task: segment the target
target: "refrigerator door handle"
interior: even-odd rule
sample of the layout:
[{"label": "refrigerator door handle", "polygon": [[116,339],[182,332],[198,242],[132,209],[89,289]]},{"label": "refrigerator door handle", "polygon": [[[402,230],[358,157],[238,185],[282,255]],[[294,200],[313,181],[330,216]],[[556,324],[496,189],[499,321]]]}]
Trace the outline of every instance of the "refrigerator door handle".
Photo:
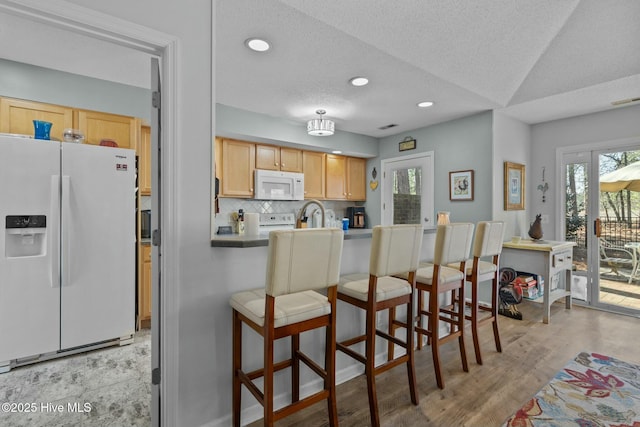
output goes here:
[{"label": "refrigerator door handle", "polygon": [[61,240],[62,244],[61,245],[62,254],[61,259],[61,279],[60,286],[68,286],[70,283],[70,240],[69,236],[70,228],[69,220],[70,206],[70,177],[62,175],[62,187],[61,191],[62,197],[62,218],[61,225],[62,229],[60,235],[67,237]]},{"label": "refrigerator door handle", "polygon": [[53,288],[58,287],[60,282],[60,265],[59,261],[60,241],[59,225],[60,205],[59,203],[60,199],[60,175],[52,175],[50,185],[50,212],[48,221],[49,235],[48,237],[50,266],[50,286]]}]

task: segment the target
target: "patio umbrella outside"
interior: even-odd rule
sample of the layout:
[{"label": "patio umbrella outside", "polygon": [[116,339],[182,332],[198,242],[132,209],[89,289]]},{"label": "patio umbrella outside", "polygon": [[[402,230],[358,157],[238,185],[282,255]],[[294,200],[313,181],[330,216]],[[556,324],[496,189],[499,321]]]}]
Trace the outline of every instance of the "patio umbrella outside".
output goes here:
[{"label": "patio umbrella outside", "polygon": [[640,160],[624,167],[601,176],[599,177],[600,185],[600,190],[604,192],[616,192],[625,189],[627,190],[640,192]]}]

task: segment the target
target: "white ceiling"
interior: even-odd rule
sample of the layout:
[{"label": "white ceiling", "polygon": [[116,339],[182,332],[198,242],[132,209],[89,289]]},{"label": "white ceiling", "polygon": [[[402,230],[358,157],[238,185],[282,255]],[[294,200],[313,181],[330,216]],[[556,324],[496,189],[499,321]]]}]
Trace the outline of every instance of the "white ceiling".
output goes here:
[{"label": "white ceiling", "polygon": [[[615,108],[611,101],[640,97],[640,1],[634,0],[271,0],[216,0],[216,102],[301,123],[301,128],[322,107],[336,123],[336,129],[378,137],[382,137],[496,108],[526,123],[535,123]],[[12,16],[0,13],[0,57],[140,87],[149,87],[149,55]],[[253,35],[268,39],[273,47],[268,53],[255,53],[245,48],[244,41]],[[348,85],[349,78],[366,75],[371,83],[359,89]],[[434,100],[435,106],[425,109],[416,108],[417,101]],[[384,131],[377,128],[393,123],[399,125]]]},{"label": "white ceiling", "polygon": [[[216,26],[216,98],[219,103],[269,115],[303,122],[316,116],[315,110],[323,107],[338,129],[378,137],[399,133],[491,109],[498,109],[527,123],[535,123],[614,108],[611,101],[640,96],[640,0],[348,0],[270,0],[218,0]],[[243,42],[251,36],[264,37],[274,46],[268,53],[255,53],[245,48]],[[348,80],[356,75],[370,78],[369,85],[359,88],[348,86]],[[435,106],[418,110],[416,103],[423,100],[435,101]],[[399,126],[383,131],[377,128],[393,123]]]}]

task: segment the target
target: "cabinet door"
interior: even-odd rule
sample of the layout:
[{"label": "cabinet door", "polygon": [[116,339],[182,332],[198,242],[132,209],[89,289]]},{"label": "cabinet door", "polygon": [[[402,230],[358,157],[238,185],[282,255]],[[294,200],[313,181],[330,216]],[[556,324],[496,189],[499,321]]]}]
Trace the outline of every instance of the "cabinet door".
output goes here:
[{"label": "cabinet door", "polygon": [[24,100],[8,98],[0,98],[0,132],[34,136],[34,129],[33,120],[40,120],[52,123],[50,134],[51,139],[62,140],[63,129],[73,127],[73,110],[66,107]]},{"label": "cabinet door", "polygon": [[101,140],[106,139],[115,141],[120,148],[125,148],[136,149],[139,132],[139,121],[135,118],[131,117],[99,112],[80,110],[74,111],[74,126],[85,134],[85,143],[96,145],[100,144]]},{"label": "cabinet door", "polygon": [[347,181],[348,199],[353,200],[362,201],[366,200],[366,159],[349,157],[347,160]]},{"label": "cabinet door", "polygon": [[346,157],[330,154],[326,154],[326,199],[343,200],[347,198],[346,179]]},{"label": "cabinet door", "polygon": [[150,126],[142,126],[141,131],[140,148],[138,153],[139,157],[139,175],[138,177],[139,181],[140,195],[151,195],[151,143]]},{"label": "cabinet door", "polygon": [[221,186],[221,196],[234,197],[253,197],[254,191],[253,187],[254,183],[255,157],[255,144],[229,139],[222,139]]},{"label": "cabinet door", "polygon": [[310,198],[321,199],[325,198],[325,179],[326,173],[325,164],[325,153],[317,152],[304,151],[302,154],[303,160],[303,168],[305,184],[305,198]]},{"label": "cabinet door", "polygon": [[261,145],[257,144],[255,147],[256,159],[255,166],[257,169],[272,170],[280,170],[280,148],[275,146],[265,145]]},{"label": "cabinet door", "polygon": [[302,150],[292,148],[284,147],[280,147],[280,170],[284,171],[293,172],[303,172],[303,157]]}]

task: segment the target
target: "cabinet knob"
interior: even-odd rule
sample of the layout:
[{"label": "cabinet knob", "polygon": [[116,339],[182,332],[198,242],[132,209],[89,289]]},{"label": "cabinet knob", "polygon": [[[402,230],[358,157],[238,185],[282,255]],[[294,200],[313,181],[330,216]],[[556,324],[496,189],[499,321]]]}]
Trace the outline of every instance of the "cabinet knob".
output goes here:
[{"label": "cabinet knob", "polygon": [[280,165],[283,167],[285,167],[285,164],[283,163]]},{"label": "cabinet knob", "polygon": [[275,162],[275,166],[278,166],[278,162]]}]

